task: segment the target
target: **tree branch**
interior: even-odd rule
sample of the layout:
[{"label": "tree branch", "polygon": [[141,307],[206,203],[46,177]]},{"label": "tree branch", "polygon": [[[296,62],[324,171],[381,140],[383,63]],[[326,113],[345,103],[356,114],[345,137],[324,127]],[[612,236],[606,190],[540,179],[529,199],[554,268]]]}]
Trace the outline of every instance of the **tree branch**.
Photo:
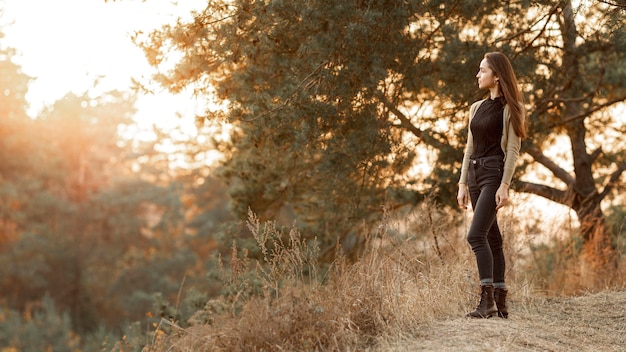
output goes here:
[{"label": "tree branch", "polygon": [[455,1],[450,8],[449,12],[445,15],[443,19],[439,20],[437,25],[435,29],[429,33],[423,41],[421,46],[424,47],[429,47],[428,42],[430,42],[432,38],[443,26],[449,18],[451,18],[457,6],[459,5],[460,1]]},{"label": "tree branch", "polygon": [[600,0],[598,1],[611,6],[612,6],[626,10],[626,2],[622,0],[623,1],[615,0],[612,1],[608,0]]},{"label": "tree branch", "polygon": [[[549,22],[551,17],[555,13],[558,8],[558,3],[551,8],[549,13],[542,16],[541,15],[539,19],[522,31],[514,34],[508,37],[496,40],[493,44],[500,42],[508,42],[527,33],[530,33],[533,27],[539,23],[544,19],[546,20],[544,27],[540,30],[538,35],[532,40],[528,43],[533,43],[543,32],[545,32],[546,27]],[[525,48],[522,51],[526,49],[529,44],[527,44]]]},{"label": "tree branch", "polygon": [[612,190],[624,171],[626,171],[626,162],[622,162],[619,166],[617,170],[612,174],[608,182],[605,186],[603,191],[601,192],[599,196],[601,200],[609,194],[611,190]]},{"label": "tree branch", "polygon": [[548,127],[550,129],[555,127],[564,125],[570,122],[575,121],[579,119],[583,119],[600,110],[615,104],[622,102],[626,100],[626,96],[622,96],[624,97],[617,98],[600,105],[595,106],[587,111],[577,115],[569,117],[563,120]]},{"label": "tree branch", "polygon": [[574,177],[565,170],[563,169],[550,159],[542,153],[540,149],[536,147],[530,147],[525,150],[533,159],[550,170],[553,174],[555,176],[564,182],[569,186],[575,183]]},{"label": "tree branch", "polygon": [[[552,8],[548,14],[544,16],[546,20],[543,27],[539,32],[533,39],[526,43],[522,49],[514,54],[513,58],[517,57],[519,55],[524,52],[529,48],[530,48],[535,41],[545,32],[547,27],[550,22],[550,20],[555,13],[557,12],[558,8],[558,3],[552,7]],[[539,23],[541,20],[540,18],[535,24]]]},{"label": "tree branch", "polygon": [[554,104],[555,103],[581,102],[594,97],[600,89],[602,83],[604,78],[606,62],[601,60],[601,66],[599,70],[598,78],[596,81],[595,87],[587,93],[580,97],[572,98],[561,98],[549,99],[548,101]]},{"label": "tree branch", "polygon": [[531,193],[545,198],[563,205],[570,206],[568,199],[568,192],[560,190],[544,185],[517,180],[512,185],[514,190],[521,192]]},{"label": "tree branch", "polygon": [[267,111],[260,114],[246,119],[242,120],[246,122],[251,122],[257,119],[262,118],[269,115],[278,110],[285,108],[294,98],[301,90],[309,89],[317,80],[311,78],[320,70],[330,62],[326,60],[322,62],[298,84],[289,97],[285,98],[285,99],[282,103]]},{"label": "tree branch", "polygon": [[590,154],[590,161],[591,163],[595,162],[595,160],[601,155],[603,151],[602,152],[602,147],[600,146]]},{"label": "tree branch", "polygon": [[418,128],[395,106],[387,102],[383,102],[389,111],[397,117],[400,121],[400,125],[392,125],[396,127],[401,127],[407,130],[417,137],[424,141],[428,144],[439,149],[443,149],[446,145],[424,131]]}]

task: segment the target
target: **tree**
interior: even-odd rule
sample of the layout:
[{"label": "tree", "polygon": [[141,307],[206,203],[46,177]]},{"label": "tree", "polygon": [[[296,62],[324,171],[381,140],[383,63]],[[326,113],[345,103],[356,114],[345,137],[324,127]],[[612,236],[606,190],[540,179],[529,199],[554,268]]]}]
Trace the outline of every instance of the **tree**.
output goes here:
[{"label": "tree", "polygon": [[[218,97],[229,102],[227,121],[234,125],[230,156],[220,173],[229,185],[237,214],[244,216],[249,208],[267,218],[275,218],[280,210],[289,205],[328,248],[333,248],[337,237],[347,237],[355,224],[363,220],[372,220],[386,199],[414,204],[420,195],[405,186],[418,181],[406,176],[416,157],[413,147],[402,144],[406,127],[439,148],[449,150],[446,136],[428,126],[423,130],[405,120],[397,120],[392,113],[400,102],[409,101],[407,86],[422,97],[414,106],[425,101],[426,95],[413,77],[426,75],[429,68],[415,63],[430,62],[427,51],[434,40],[428,32],[411,31],[411,24],[431,9],[417,2],[383,2],[379,3],[324,1],[318,2],[246,1],[230,4],[211,1],[204,12],[198,14],[195,21],[154,33],[143,46],[152,63],[158,66],[167,54],[168,43],[186,53],[177,68],[168,75],[159,75],[157,79],[174,91],[197,81],[199,93],[208,93],[214,88]],[[435,10],[432,19],[449,15],[447,9]]]},{"label": "tree", "polygon": [[34,350],[46,347],[56,349],[85,347],[97,340],[99,351],[103,347],[98,338],[113,332],[120,337],[128,321],[143,320],[152,307],[157,294],[163,300],[177,301],[183,280],[186,288],[194,287],[203,292],[211,292],[205,273],[198,256],[209,251],[201,239],[189,236],[185,223],[185,206],[182,202],[183,188],[169,164],[168,155],[156,149],[159,140],[145,142],[132,138],[135,95],[120,91],[68,93],[34,118],[28,117],[26,95],[30,79],[14,61],[15,51],[0,46],[0,317],[0,340],[3,346]]},{"label": "tree", "polygon": [[[433,191],[443,203],[453,204],[458,169],[466,130],[468,105],[482,96],[472,84],[476,68],[485,51],[501,50],[511,57],[524,86],[532,130],[522,149],[531,157],[520,171],[538,165],[546,166],[568,189],[522,181],[513,186],[518,190],[535,193],[573,208],[581,220],[583,237],[588,244],[599,243],[602,250],[610,248],[602,222],[601,201],[614,194],[615,186],[621,182],[624,169],[623,145],[617,143],[603,151],[588,151],[589,134],[612,133],[597,122],[613,122],[612,130],[623,129],[623,122],[607,114],[608,108],[626,100],[624,85],[624,19],[601,3],[574,10],[570,1],[497,3],[473,1],[260,1],[244,0],[225,2],[214,0],[189,23],[180,22],[137,39],[153,66],[160,67],[171,51],[179,51],[181,58],[172,70],[158,73],[154,78],[174,92],[191,85],[199,94],[215,95],[227,104],[226,121],[234,125],[228,158],[219,174],[228,182],[237,213],[242,214],[248,207],[268,219],[289,206],[330,249],[339,238],[346,245],[356,225],[380,218],[382,204],[393,207],[414,204]],[[562,134],[570,138],[574,169],[572,173],[542,152]],[[437,166],[420,171],[415,165],[428,163]]]},{"label": "tree", "polygon": [[70,312],[70,316],[77,331],[90,331],[99,324],[95,311],[97,306],[88,287],[91,260],[100,260],[98,246],[109,234],[99,237],[97,223],[93,222],[95,206],[89,201],[109,187],[111,179],[108,173],[120,158],[120,150],[116,140],[118,124],[128,120],[128,110],[132,103],[128,98],[111,93],[100,96],[97,101],[88,97],[69,94],[43,113],[37,120],[29,120],[28,127],[14,131],[14,137],[25,142],[14,147],[15,155],[22,157],[9,164],[4,164],[1,173],[6,187],[15,190],[11,208],[7,213],[17,224],[15,234],[5,245],[0,253],[3,274],[0,283],[7,304],[18,309],[38,300],[47,292],[55,299],[59,307]]},{"label": "tree", "polygon": [[[537,32],[520,43],[525,49],[518,54],[533,57],[532,67],[544,69],[532,76],[532,94],[530,100],[532,107],[533,138],[525,144],[524,149],[533,161],[545,167],[561,184],[548,185],[524,181],[516,183],[516,189],[536,194],[567,206],[575,211],[581,224],[581,233],[591,264],[598,270],[614,263],[613,246],[601,205],[623,182],[623,174],[626,169],[625,145],[619,136],[623,133],[625,125],[622,113],[608,109],[626,101],[626,73],[625,66],[626,32],[624,28],[624,17],[618,12],[607,10],[606,6],[595,4],[587,8],[573,8],[570,1],[561,1],[550,8],[536,23]],[[556,160],[547,156],[543,151],[556,141],[557,136],[566,136],[570,145],[570,155],[567,162]]]},{"label": "tree", "polygon": [[[7,241],[15,236],[19,222],[19,218],[12,216],[17,200],[21,195],[16,190],[11,183],[7,182],[8,178],[17,182],[25,178],[18,175],[24,170],[17,165],[25,166],[28,162],[36,162],[27,152],[31,147],[32,142],[20,133],[23,130],[28,129],[31,123],[26,114],[27,104],[25,97],[31,77],[23,73],[20,66],[13,62],[15,51],[10,48],[0,48],[0,248]],[[0,39],[4,34],[0,32]]]},{"label": "tree", "polygon": [[118,132],[121,125],[129,123],[134,110],[132,97],[118,92],[108,92],[93,98],[87,93],[80,95],[70,93],[43,112],[22,129],[14,129],[12,137],[24,142],[12,148],[18,157],[0,167],[3,188],[14,191],[6,194],[11,207],[2,215],[12,223],[12,235],[0,247],[0,289],[3,304],[18,311],[37,303],[47,294],[55,301],[57,307],[69,316],[74,331],[81,334],[92,333],[102,325],[119,330],[123,322],[140,318],[151,309],[153,295],[159,291],[168,298],[177,293],[181,278],[196,261],[185,245],[179,186],[175,183],[163,182],[161,175],[168,173],[155,165],[143,165],[151,155],[119,137]]}]

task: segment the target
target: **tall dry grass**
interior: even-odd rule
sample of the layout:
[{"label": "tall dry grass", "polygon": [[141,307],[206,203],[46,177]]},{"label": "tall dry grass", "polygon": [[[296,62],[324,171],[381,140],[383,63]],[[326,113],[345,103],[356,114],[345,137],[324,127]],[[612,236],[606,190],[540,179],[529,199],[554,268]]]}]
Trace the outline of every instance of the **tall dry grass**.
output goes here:
[{"label": "tall dry grass", "polygon": [[[461,317],[477,303],[478,279],[474,256],[465,240],[465,234],[472,215],[448,215],[430,203],[411,213],[386,213],[375,234],[363,234],[367,239],[364,253],[357,262],[351,263],[338,252],[337,259],[326,271],[320,273],[318,259],[319,251],[315,244],[305,241],[295,226],[286,233],[276,228],[274,222],[261,223],[251,212],[247,224],[262,253],[262,260],[249,260],[247,253],[233,245],[229,266],[221,268],[226,289],[222,297],[210,301],[185,324],[164,320],[158,325],[144,351],[368,351],[373,351],[393,339],[417,333],[421,327],[434,321]],[[557,293],[557,286],[566,282],[554,280],[577,264],[575,241],[557,241],[552,247],[537,240],[534,235],[538,225],[521,222],[515,208],[500,214],[500,224],[503,231],[508,268],[507,277],[513,314],[517,306],[520,310],[535,295],[541,292]],[[552,253],[552,258],[545,258],[546,253]],[[561,252],[556,254],[548,248]]]}]

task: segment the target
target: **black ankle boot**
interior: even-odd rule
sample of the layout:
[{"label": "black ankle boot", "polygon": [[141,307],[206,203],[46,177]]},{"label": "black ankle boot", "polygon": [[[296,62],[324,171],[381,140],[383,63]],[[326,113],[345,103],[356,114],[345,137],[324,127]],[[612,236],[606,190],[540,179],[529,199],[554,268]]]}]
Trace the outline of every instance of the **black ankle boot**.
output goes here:
[{"label": "black ankle boot", "polygon": [[494,299],[496,303],[498,311],[498,317],[506,319],[508,318],[508,307],[506,301],[507,293],[507,289],[503,288],[495,288],[494,293]]},{"label": "black ankle boot", "polygon": [[467,317],[476,318],[490,318],[494,313],[499,312],[495,302],[494,297],[494,287],[491,285],[481,285],[481,297],[480,302],[478,306],[475,310],[471,312],[466,315]]}]

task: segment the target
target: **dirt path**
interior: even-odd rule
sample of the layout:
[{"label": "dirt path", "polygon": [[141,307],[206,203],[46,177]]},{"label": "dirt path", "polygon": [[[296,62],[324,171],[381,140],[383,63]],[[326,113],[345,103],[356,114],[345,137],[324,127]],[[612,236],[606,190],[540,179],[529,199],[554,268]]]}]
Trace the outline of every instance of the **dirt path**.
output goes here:
[{"label": "dirt path", "polygon": [[510,318],[507,320],[496,318],[482,320],[474,319],[470,320],[463,318],[440,322],[424,327],[414,336],[385,347],[388,351],[626,351],[626,292],[603,292],[598,294],[569,298],[547,298],[537,299],[527,302],[510,302]]}]

